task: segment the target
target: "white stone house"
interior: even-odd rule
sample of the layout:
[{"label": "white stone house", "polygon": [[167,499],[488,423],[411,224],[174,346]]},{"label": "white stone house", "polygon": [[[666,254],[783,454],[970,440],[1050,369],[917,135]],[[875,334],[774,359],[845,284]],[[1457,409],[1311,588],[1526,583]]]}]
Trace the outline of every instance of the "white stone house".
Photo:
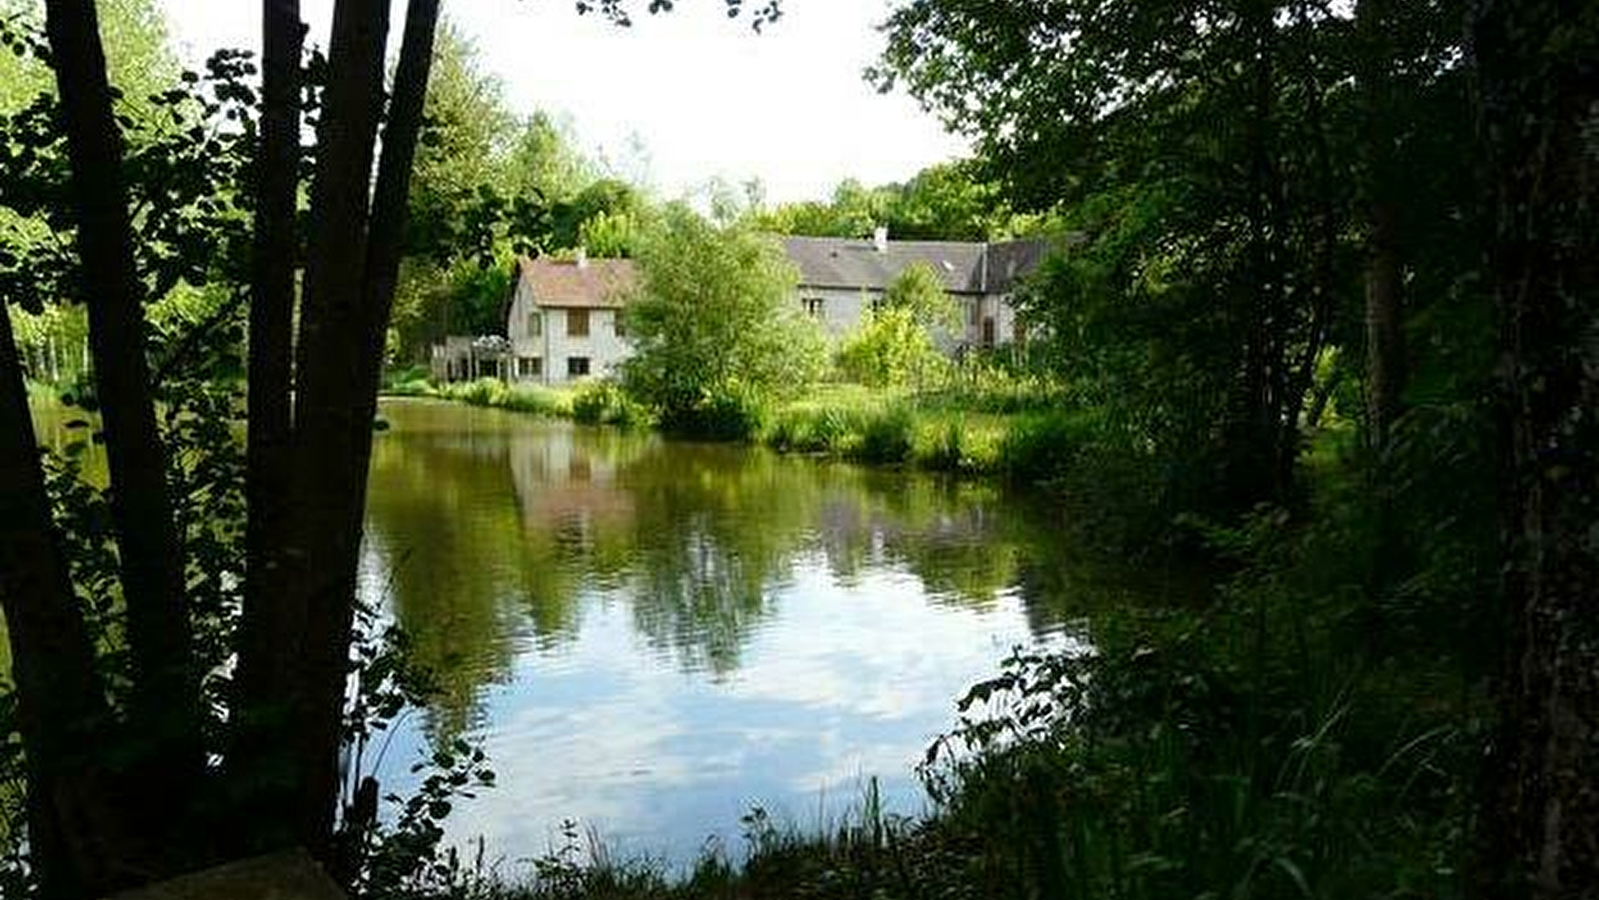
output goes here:
[{"label": "white stone house", "polygon": [[1036,240],[989,243],[933,241],[890,241],[882,228],[870,239],[784,237],[784,252],[799,270],[798,302],[834,339],[859,326],[864,314],[905,270],[920,262],[935,270],[960,308],[963,325],[957,333],[940,335],[940,343],[952,352],[1024,343],[1025,331],[1009,301],[1020,280],[1038,268],[1048,249],[1048,242]]},{"label": "white stone house", "polygon": [[[939,343],[951,354],[1025,343],[1026,333],[1009,300],[1020,280],[1038,268],[1050,246],[1045,240],[986,243],[931,241],[890,241],[881,228],[872,239],[782,237],[781,246],[800,274],[795,301],[836,340],[860,325],[865,313],[906,269],[919,262],[932,267],[960,308],[962,324],[956,333],[938,335]],[[519,258],[506,316],[506,342],[497,343],[498,359],[481,349],[484,340],[452,337],[434,348],[434,377],[445,380],[496,375],[512,382],[563,385],[587,378],[614,375],[634,350],[625,334],[624,305],[639,283],[632,260],[588,259],[581,253],[573,261]]]},{"label": "white stone house", "polygon": [[624,303],[638,281],[632,260],[589,260],[581,254],[574,261],[520,258],[506,317],[506,335],[511,343],[506,375],[511,382],[562,385],[588,378],[612,375],[633,350],[625,337]]}]

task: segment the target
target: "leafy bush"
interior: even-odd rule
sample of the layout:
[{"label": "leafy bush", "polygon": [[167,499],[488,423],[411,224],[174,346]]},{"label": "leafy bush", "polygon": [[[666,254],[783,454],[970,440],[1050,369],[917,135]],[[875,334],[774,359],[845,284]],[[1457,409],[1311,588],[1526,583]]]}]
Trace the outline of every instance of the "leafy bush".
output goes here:
[{"label": "leafy bush", "polygon": [[750,440],[760,434],[769,415],[769,406],[756,391],[732,387],[706,396],[698,403],[685,408],[661,411],[660,424],[664,430],[682,437],[721,441],[739,441]]},{"label": "leafy bush", "polygon": [[579,387],[572,397],[572,417],[579,423],[595,425],[606,424],[624,428],[630,428],[648,424],[650,420],[648,411],[630,397],[617,383],[607,380],[589,381]]}]

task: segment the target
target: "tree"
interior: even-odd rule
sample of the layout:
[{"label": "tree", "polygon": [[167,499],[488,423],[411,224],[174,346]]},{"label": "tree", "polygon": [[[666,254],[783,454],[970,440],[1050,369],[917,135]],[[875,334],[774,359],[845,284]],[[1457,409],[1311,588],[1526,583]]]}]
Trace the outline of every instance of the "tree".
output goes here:
[{"label": "tree", "polygon": [[876,226],[886,226],[892,238],[910,240],[985,241],[1027,230],[1027,224],[1011,213],[996,185],[982,180],[976,164],[972,159],[929,165],[903,184],[887,184],[869,188],[852,179],[839,183],[829,202],[803,201],[764,208],[758,197],[751,197],[749,216],[757,229],[776,233],[809,236],[857,238],[870,235]]},{"label": "tree", "polygon": [[669,206],[656,230],[645,239],[637,260],[643,281],[628,308],[628,333],[636,351],[626,364],[624,384],[638,399],[655,409],[666,428],[725,433],[724,414],[747,426],[749,413],[767,400],[801,388],[819,377],[823,356],[820,334],[814,323],[802,317],[793,301],[798,274],[774,244],[738,224],[717,228],[683,205]]},{"label": "tree", "polygon": [[[1421,248],[1416,235],[1443,235],[1468,187],[1454,153],[1438,153],[1440,137],[1461,141],[1460,116],[1440,115],[1459,91],[1459,42],[1449,25],[1449,3],[1361,4],[1354,23],[1348,6],[1331,2],[1216,4],[1196,0],[1156,6],[1083,1],[976,4],[914,0],[894,10],[886,27],[890,43],[873,77],[882,86],[902,82],[951,126],[975,137],[983,170],[1021,211],[1058,211],[1089,237],[1076,272],[1033,294],[1032,312],[1056,338],[1073,342],[1073,322],[1125,323],[1125,354],[1093,353],[1092,360],[1166,369],[1166,384],[1206,383],[1205,409],[1150,396],[1141,427],[1181,426],[1144,437],[1182,452],[1181,465],[1214,496],[1204,502],[1235,510],[1289,494],[1301,442],[1300,425],[1319,357],[1349,333],[1360,281],[1351,263],[1363,249],[1371,274],[1375,357],[1385,405],[1400,388],[1398,283]],[[1412,172],[1411,197],[1394,204],[1395,172]],[[1125,370],[1118,377],[1131,386],[1148,379]],[[1136,327],[1160,319],[1168,335]]]},{"label": "tree", "polygon": [[1500,727],[1481,801],[1482,897],[1590,897],[1599,883],[1599,628],[1593,605],[1599,592],[1599,342],[1599,150],[1594,130],[1599,94],[1592,67],[1599,54],[1599,2],[1479,3],[1471,6],[1472,57],[1475,67],[1478,133],[1485,159],[1486,224],[1491,230],[1489,272],[1499,325],[1505,597],[1503,663],[1499,686]]},{"label": "tree", "polygon": [[[410,0],[391,94],[383,93],[388,0],[339,0],[319,102],[315,169],[300,295],[294,288],[301,95],[299,8],[295,0],[264,0],[263,111],[253,184],[256,249],[251,302],[248,492],[250,524],[237,676],[222,745],[207,747],[181,542],[167,480],[167,448],[154,424],[153,377],[146,362],[142,303],[184,269],[169,261],[148,284],[139,261],[173,247],[136,245],[126,157],[107,76],[96,6],[91,0],[48,0],[48,46],[60,97],[58,122],[66,148],[81,295],[90,298],[91,339],[111,475],[111,527],[117,543],[132,676],[131,702],[112,708],[49,514],[9,317],[0,326],[0,560],[0,605],[6,614],[27,760],[30,850],[46,897],[95,896],[190,869],[218,858],[298,842],[333,863],[338,770],[364,495],[381,350],[403,244],[409,181],[422,122],[438,0]],[[606,1],[602,11],[625,17],[623,4]],[[383,155],[374,163],[380,121]]]},{"label": "tree", "polygon": [[948,364],[948,359],[937,343],[937,335],[947,337],[960,325],[959,308],[945,290],[939,274],[925,263],[918,263],[906,269],[891,283],[881,299],[867,314],[859,329],[847,338],[839,352],[839,365],[847,375],[867,385],[899,387],[924,384]]}]

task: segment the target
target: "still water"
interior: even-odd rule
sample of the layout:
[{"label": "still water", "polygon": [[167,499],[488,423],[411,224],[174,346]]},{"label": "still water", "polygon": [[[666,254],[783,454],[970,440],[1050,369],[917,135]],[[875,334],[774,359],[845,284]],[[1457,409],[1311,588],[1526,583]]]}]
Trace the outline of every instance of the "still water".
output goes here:
[{"label": "still water", "polygon": [[912,769],[931,739],[953,723],[953,699],[1017,646],[1075,641],[1084,611],[1050,511],[980,485],[775,455],[746,448],[687,444],[460,406],[400,400],[386,403],[373,454],[362,591],[412,633],[420,660],[437,671],[444,691],[430,709],[403,722],[378,766],[388,787],[404,786],[410,765],[432,740],[462,735],[485,746],[499,785],[460,805],[447,823],[453,841],[485,840],[491,857],[513,860],[549,850],[564,819],[595,829],[615,849],[680,862],[692,859],[713,836],[737,851],[740,817],[758,803],[779,821],[809,827],[838,819],[876,776],[891,809],[915,814],[923,803]]}]

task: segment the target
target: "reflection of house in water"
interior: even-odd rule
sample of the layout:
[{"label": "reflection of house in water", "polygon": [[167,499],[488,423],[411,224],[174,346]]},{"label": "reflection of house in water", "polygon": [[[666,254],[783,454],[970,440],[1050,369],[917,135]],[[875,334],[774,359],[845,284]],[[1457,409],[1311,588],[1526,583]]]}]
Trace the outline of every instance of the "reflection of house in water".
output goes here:
[{"label": "reflection of house in water", "polygon": [[508,438],[511,475],[524,529],[553,533],[558,544],[575,549],[591,550],[599,534],[627,526],[636,518],[633,494],[619,483],[620,465],[617,458],[608,456],[584,441],[590,434],[576,429],[554,429],[513,432]]}]

